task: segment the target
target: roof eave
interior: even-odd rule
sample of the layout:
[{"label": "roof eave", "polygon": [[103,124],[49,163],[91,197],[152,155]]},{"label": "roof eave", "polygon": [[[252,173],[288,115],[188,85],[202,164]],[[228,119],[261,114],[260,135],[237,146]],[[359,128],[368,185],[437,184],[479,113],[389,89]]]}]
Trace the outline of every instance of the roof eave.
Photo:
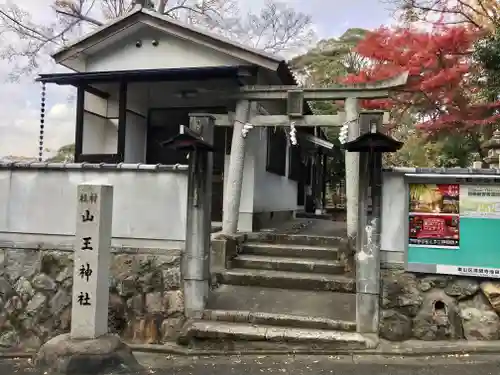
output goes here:
[{"label": "roof eave", "polygon": [[139,22],[164,30],[168,27],[174,29],[181,30],[206,43],[211,43],[227,50],[233,49],[241,59],[272,70],[277,70],[279,66],[283,61],[279,58],[258,50],[241,45],[226,38],[221,37],[211,33],[207,33],[192,27],[187,26],[172,20],[168,20],[152,11],[136,7],[133,11],[122,16],[86,35],[82,38],[67,46],[51,55],[57,64],[61,64],[65,60],[89,48],[89,44],[94,45],[99,43],[103,40],[128,28]]}]

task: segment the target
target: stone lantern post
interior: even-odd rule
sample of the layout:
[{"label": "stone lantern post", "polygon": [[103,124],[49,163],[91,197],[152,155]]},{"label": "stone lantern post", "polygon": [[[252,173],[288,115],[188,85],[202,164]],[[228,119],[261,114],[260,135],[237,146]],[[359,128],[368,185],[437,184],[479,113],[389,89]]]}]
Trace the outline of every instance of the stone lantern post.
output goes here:
[{"label": "stone lantern post", "polygon": [[492,169],[496,169],[500,167],[500,130],[495,130],[491,139],[483,143],[482,148],[487,150],[487,157],[484,158],[484,162],[489,165],[487,166]]}]

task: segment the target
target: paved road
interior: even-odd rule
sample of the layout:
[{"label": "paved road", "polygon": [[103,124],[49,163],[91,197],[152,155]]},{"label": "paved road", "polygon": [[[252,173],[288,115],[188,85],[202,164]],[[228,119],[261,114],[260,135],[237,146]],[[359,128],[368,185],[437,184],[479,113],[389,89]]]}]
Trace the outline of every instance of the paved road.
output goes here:
[{"label": "paved road", "polygon": [[[455,375],[498,375],[500,371],[500,356],[454,356],[411,358],[392,357],[394,358],[366,357],[305,356],[261,356],[199,357],[176,357],[161,355],[148,355],[142,354],[137,357],[146,368],[150,375],[238,375],[275,374],[312,375]],[[32,367],[27,360],[0,360],[0,375],[15,375],[42,375],[42,372]]]}]

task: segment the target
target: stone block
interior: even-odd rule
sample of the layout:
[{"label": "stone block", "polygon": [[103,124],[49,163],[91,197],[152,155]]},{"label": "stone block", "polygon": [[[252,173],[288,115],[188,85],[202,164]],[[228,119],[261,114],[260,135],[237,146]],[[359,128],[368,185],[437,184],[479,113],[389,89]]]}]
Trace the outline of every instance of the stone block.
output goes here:
[{"label": "stone block", "polygon": [[418,287],[420,291],[425,292],[426,292],[434,288],[440,288],[442,289],[446,287],[448,283],[452,278],[451,276],[433,275],[429,275],[420,279],[418,283]]},{"label": "stone block", "polygon": [[14,288],[16,292],[21,298],[23,302],[27,302],[35,293],[35,291],[30,282],[27,278],[23,277],[21,277],[16,283]]},{"label": "stone block", "polygon": [[480,286],[482,290],[483,293],[490,303],[491,307],[499,314],[500,314],[500,283],[498,282],[483,282]]},{"label": "stone block", "polygon": [[162,271],[164,287],[165,290],[170,290],[179,289],[181,286],[181,275],[180,266],[176,266]]},{"label": "stone block", "polygon": [[402,341],[410,339],[412,336],[412,327],[413,323],[411,318],[396,311],[392,310],[387,310],[382,312],[380,322],[380,326],[379,333],[382,338],[392,341]]},{"label": "stone block", "polygon": [[480,287],[478,281],[474,278],[469,277],[467,278],[457,278],[452,281],[450,281],[445,289],[446,294],[450,296],[454,297],[460,300],[468,298],[476,294]]},{"label": "stone block", "polygon": [[57,289],[57,285],[55,281],[49,276],[47,275],[48,274],[40,273],[33,278],[32,283],[33,287],[37,290],[46,291],[54,291]]},{"label": "stone block", "polygon": [[474,298],[459,302],[460,314],[462,321],[465,338],[469,340],[496,340],[500,339],[500,319],[496,312],[494,311],[489,302],[482,294],[477,294]]},{"label": "stone block", "polygon": [[184,311],[185,304],[184,303],[184,293],[180,290],[176,290],[172,291],[164,292],[164,304],[167,308],[167,316],[182,314]]},{"label": "stone block", "polygon": [[395,309],[408,316],[415,316],[418,312],[422,303],[423,299],[417,286],[418,282],[416,276],[402,271],[383,271],[381,277],[382,277],[381,290],[381,304],[384,309]]},{"label": "stone block", "polygon": [[[1,345],[6,348],[21,350],[25,348],[35,348],[51,337],[69,331],[71,327],[71,316],[73,277],[73,252],[44,250],[0,249],[0,268],[4,257],[10,268],[8,273],[0,274],[0,327],[2,335]],[[180,255],[176,253],[169,255],[131,254],[112,254],[111,270],[115,273],[111,276],[108,312],[108,331],[129,338],[135,336],[134,342],[145,343],[159,343],[176,337],[182,325],[184,312],[184,300],[180,267]],[[132,331],[136,334],[126,334]]]},{"label": "stone block", "polygon": [[27,306],[26,307],[26,312],[29,314],[35,314],[41,310],[45,305],[47,301],[47,296],[44,294],[39,292],[34,295],[34,296],[29,302]]},{"label": "stone block", "polygon": [[52,298],[49,303],[50,309],[51,314],[55,316],[59,316],[64,309],[71,304],[71,294],[64,290],[65,289],[60,289]]},{"label": "stone block", "polygon": [[120,337],[113,335],[108,335],[102,336],[96,339],[80,340],[71,340],[70,334],[64,334],[53,338],[43,345],[35,356],[35,365],[43,371],[50,373],[78,375],[97,375],[117,372],[121,373],[126,372],[137,374],[145,374],[145,369],[138,363],[129,347],[121,341]]},{"label": "stone block", "polygon": [[417,315],[413,321],[413,332],[415,337],[424,340],[455,340],[463,338],[463,332],[459,309],[456,300],[446,295],[444,291],[440,289],[435,289],[425,295],[421,308]]},{"label": "stone block", "polygon": [[172,341],[176,341],[179,336],[181,330],[185,321],[184,317],[177,317],[175,318],[169,318],[164,320],[161,325],[161,329],[162,341],[165,342]]},{"label": "stone block", "polygon": [[6,258],[6,267],[9,271],[5,273],[6,278],[13,284],[22,276],[26,278],[31,279],[40,270],[41,252],[37,250],[11,249],[7,251]]},{"label": "stone block", "polygon": [[147,293],[145,297],[145,302],[146,312],[153,314],[162,313],[165,309],[165,307],[163,301],[163,296],[161,292],[154,292],[150,293]]}]

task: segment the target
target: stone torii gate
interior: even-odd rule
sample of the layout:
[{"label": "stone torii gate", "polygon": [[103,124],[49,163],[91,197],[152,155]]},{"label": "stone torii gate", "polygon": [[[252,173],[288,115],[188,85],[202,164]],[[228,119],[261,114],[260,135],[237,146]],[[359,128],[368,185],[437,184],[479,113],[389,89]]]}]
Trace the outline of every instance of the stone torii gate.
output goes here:
[{"label": "stone torii gate", "polygon": [[[233,116],[227,116],[213,114],[216,126],[233,126],[234,130],[232,140],[227,185],[224,198],[223,225],[223,234],[236,234],[237,230],[241,197],[245,154],[245,136],[251,128],[260,126],[337,127],[348,124],[348,140],[353,140],[369,129],[360,129],[359,119],[360,111],[359,100],[368,99],[379,99],[389,97],[390,91],[406,85],[409,73],[404,73],[390,79],[368,84],[346,85],[333,86],[326,88],[301,88],[297,86],[244,86],[234,93],[221,92],[216,95],[237,100],[236,110]],[[349,152],[345,155],[346,169],[347,221],[347,229],[350,240],[355,240],[357,228],[359,169],[359,153]],[[345,112],[337,115],[303,115],[303,108],[304,102],[313,101],[333,101],[336,100],[345,100]],[[287,107],[287,115],[253,115],[251,102],[263,102],[266,101],[286,101]],[[212,91],[211,96],[215,95]]]}]

